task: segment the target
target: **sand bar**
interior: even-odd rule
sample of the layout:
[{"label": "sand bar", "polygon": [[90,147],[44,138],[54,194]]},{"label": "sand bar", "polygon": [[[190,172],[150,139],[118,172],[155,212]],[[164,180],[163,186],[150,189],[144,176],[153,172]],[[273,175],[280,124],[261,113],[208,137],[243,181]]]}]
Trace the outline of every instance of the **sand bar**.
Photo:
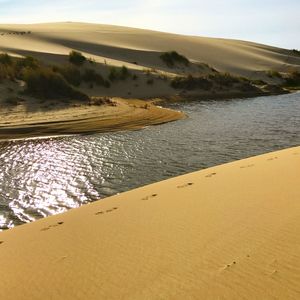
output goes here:
[{"label": "sand bar", "polygon": [[83,206],[60,215],[53,216],[0,233],[0,299],[209,299],[300,299],[300,146],[207,169],[150,185]]},{"label": "sand bar", "polygon": [[107,105],[95,106],[81,105],[74,107],[65,107],[61,108],[56,104],[55,109],[49,110],[41,110],[37,108],[36,111],[31,107],[32,112],[28,112],[22,105],[18,106],[15,110],[4,111],[0,111],[0,140],[22,139],[30,137],[66,135],[75,134],[87,134],[99,132],[107,132],[125,130],[136,130],[148,126],[161,124],[185,118],[185,114],[181,112],[165,108],[159,107],[149,102],[133,99],[129,100],[117,98],[113,98],[114,106]]}]

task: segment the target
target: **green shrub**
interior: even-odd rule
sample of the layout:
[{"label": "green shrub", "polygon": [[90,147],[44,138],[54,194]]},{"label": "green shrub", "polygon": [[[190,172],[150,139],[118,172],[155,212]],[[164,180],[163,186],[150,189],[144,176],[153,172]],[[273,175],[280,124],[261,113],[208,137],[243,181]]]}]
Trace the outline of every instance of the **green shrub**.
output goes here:
[{"label": "green shrub", "polygon": [[176,89],[184,89],[189,90],[198,89],[209,90],[213,86],[212,82],[205,78],[201,77],[194,77],[191,75],[190,75],[186,77],[175,77],[171,82],[171,86]]},{"label": "green shrub", "polygon": [[16,64],[16,68],[19,72],[20,71],[25,68],[34,69],[36,69],[40,67],[39,61],[33,57],[27,56],[27,57],[17,60]]},{"label": "green shrub", "polygon": [[60,73],[66,80],[68,83],[73,85],[74,86],[78,87],[81,83],[81,75],[80,71],[76,66],[69,64],[67,65],[61,66],[57,66],[53,67],[53,71]]},{"label": "green shrub", "polygon": [[99,74],[93,69],[86,69],[82,77],[85,82],[94,83],[98,85],[103,86],[107,88],[111,87],[110,86],[110,82],[109,81],[104,79],[101,74]]},{"label": "green shrub", "polygon": [[0,64],[8,65],[12,65],[13,61],[11,57],[12,56],[10,56],[6,53],[2,54],[0,54]]},{"label": "green shrub", "polygon": [[292,53],[298,56],[300,56],[300,50],[294,49],[292,49]]},{"label": "green shrub", "polygon": [[300,72],[296,71],[293,72],[292,71],[286,79],[285,80],[285,84],[283,85],[290,87],[300,87]]},{"label": "green shrub", "polygon": [[240,82],[243,81],[239,78],[232,75],[228,73],[214,73],[216,74],[212,74],[208,75],[208,78],[212,80],[214,82],[222,86],[231,87],[235,84]]},{"label": "green shrub", "polygon": [[266,75],[271,78],[282,78],[282,76],[278,71],[270,70],[266,72]]},{"label": "green shrub", "polygon": [[160,55],[160,57],[164,62],[167,66],[171,68],[175,66],[176,63],[182,64],[186,66],[188,66],[190,62],[189,61],[187,58],[182,55],[178,54],[176,51],[172,51],[170,52],[166,52]]},{"label": "green shrub", "polygon": [[88,58],[87,61],[91,64],[95,64],[96,62],[97,61],[93,58]]},{"label": "green shrub", "polygon": [[86,69],[82,77],[85,82],[93,82],[99,85],[103,85],[104,84],[104,80],[102,76],[99,74],[93,69]]},{"label": "green shrub", "polygon": [[250,81],[252,84],[259,85],[264,85],[267,83],[262,80],[256,79],[251,79]]},{"label": "green shrub", "polygon": [[72,88],[64,78],[61,74],[57,73],[52,70],[48,68],[41,68],[37,70],[27,69],[24,73],[24,79],[26,83],[26,88],[25,92],[30,95],[36,97],[44,99],[71,99],[71,98],[79,100],[89,100],[89,97],[82,93]]},{"label": "green shrub", "polygon": [[129,72],[127,67],[126,66],[122,66],[120,72],[120,79],[123,80],[127,79],[128,75],[129,77]]},{"label": "green shrub", "polygon": [[8,105],[13,106],[17,106],[19,103],[19,99],[16,97],[10,97],[6,99],[5,98],[5,103]]},{"label": "green shrub", "polygon": [[154,82],[153,78],[150,78],[145,82],[149,85],[153,85],[154,83]]},{"label": "green shrub", "polygon": [[69,62],[75,65],[80,66],[86,61],[86,57],[82,55],[83,54],[77,51],[71,51],[69,54]]},{"label": "green shrub", "polygon": [[14,80],[16,76],[15,72],[15,68],[14,70],[13,66],[4,64],[0,64],[0,82],[5,79],[12,80]]},{"label": "green shrub", "polygon": [[111,82],[118,80],[124,80],[128,78],[130,74],[130,73],[127,67],[126,66],[122,66],[121,68],[116,67],[112,67],[110,68],[110,72],[108,77]]}]

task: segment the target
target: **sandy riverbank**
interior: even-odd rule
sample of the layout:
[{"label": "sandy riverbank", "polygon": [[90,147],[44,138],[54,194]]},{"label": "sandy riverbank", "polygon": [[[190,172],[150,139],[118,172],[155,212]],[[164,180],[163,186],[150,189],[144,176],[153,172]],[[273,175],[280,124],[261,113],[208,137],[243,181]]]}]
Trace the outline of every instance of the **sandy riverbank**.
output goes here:
[{"label": "sandy riverbank", "polygon": [[63,214],[50,217],[0,233],[0,298],[8,299],[196,299],[300,299],[300,253],[299,249],[300,211],[300,183],[299,178],[300,146],[211,168],[157,183],[98,201]]},{"label": "sandy riverbank", "polygon": [[181,119],[186,117],[184,113],[160,107],[145,101],[132,99],[128,100],[117,98],[112,98],[112,104],[105,104],[100,106],[79,104],[71,105],[60,105],[57,103],[51,108],[44,109],[37,104],[30,104],[29,107],[21,104],[10,109],[2,109],[0,112],[0,140],[17,139],[21,138],[56,135],[81,134],[127,130],[133,130],[140,129],[147,126],[160,124]]}]

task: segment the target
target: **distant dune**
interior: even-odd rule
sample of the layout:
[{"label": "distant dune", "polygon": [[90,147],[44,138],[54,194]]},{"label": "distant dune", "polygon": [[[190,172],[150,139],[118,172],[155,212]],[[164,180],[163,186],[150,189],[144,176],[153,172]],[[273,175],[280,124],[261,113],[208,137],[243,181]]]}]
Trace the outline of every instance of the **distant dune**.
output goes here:
[{"label": "distant dune", "polygon": [[[0,25],[0,53],[7,53],[12,56],[23,57],[30,56],[38,60],[39,70],[33,69],[36,76],[43,67],[49,76],[57,76],[58,69],[70,73],[62,75],[69,85],[78,90],[86,99],[90,97],[110,97],[151,100],[155,98],[166,99],[209,99],[259,96],[288,92],[281,87],[286,78],[300,69],[300,56],[298,52],[244,41],[188,36],[118,26],[68,22],[64,23],[35,24],[31,25]],[[113,122],[107,123],[99,122],[104,118],[101,110],[96,128],[87,112],[92,110],[88,107],[71,109],[75,99],[79,94],[75,92],[66,100],[73,100],[62,107],[62,98],[68,96],[58,94],[47,99],[40,94],[26,93],[28,83],[23,75],[31,68],[27,66],[16,72],[16,68],[2,64],[0,71],[0,139],[9,136],[52,134],[62,132],[71,133],[101,130],[119,130],[120,126],[114,126]],[[129,117],[122,113],[133,110],[141,112],[130,122],[141,127],[181,118],[184,115],[164,110],[152,109],[145,110],[136,109],[132,103],[124,101],[127,110],[119,110],[121,106],[115,105],[113,110],[118,116],[124,130]],[[54,129],[62,123],[49,127],[49,120],[58,120],[54,115],[66,118],[67,114],[77,125],[70,123],[61,131]],[[69,61],[69,55],[74,49],[85,61],[82,65],[74,67]],[[89,119],[89,125],[78,126],[84,110],[85,120]],[[300,77],[298,72],[293,86],[298,88]],[[49,87],[50,79],[45,85],[51,91],[58,91],[58,87]],[[108,107],[106,117],[110,119],[112,107]],[[35,88],[39,89],[42,85],[37,83]],[[41,126],[43,130],[35,130]],[[120,98],[116,103],[122,103]],[[151,108],[144,103],[145,108]],[[19,59],[8,58],[15,61]]]},{"label": "distant dune", "polygon": [[[300,69],[300,57],[293,55],[292,51],[288,50],[250,42],[235,40],[180,35],[118,26],[68,22],[64,23],[57,23],[26,25],[0,25],[0,51],[21,55],[31,55],[50,61],[60,61],[71,49],[75,49],[99,61],[119,65],[125,64],[131,68],[140,68],[147,67],[165,69],[164,65],[160,59],[157,52],[175,50],[186,56],[192,61],[208,64],[219,71],[250,77],[255,77],[257,72],[267,70],[274,70],[285,72],[291,69]],[[21,34],[12,34],[17,31]]]}]

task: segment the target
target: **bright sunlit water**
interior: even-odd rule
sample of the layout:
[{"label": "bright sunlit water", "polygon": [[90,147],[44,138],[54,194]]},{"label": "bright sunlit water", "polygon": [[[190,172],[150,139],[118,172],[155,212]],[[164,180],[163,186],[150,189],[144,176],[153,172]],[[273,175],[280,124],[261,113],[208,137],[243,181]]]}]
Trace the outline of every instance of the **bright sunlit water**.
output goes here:
[{"label": "bright sunlit water", "polygon": [[225,101],[206,101],[175,104],[172,108],[184,111],[189,115],[188,119],[162,125],[150,127],[139,131],[46,139],[9,142],[0,143],[0,229],[4,229],[63,211],[114,194],[175,176],[227,162],[279,149],[300,145],[300,92],[296,94]]}]

